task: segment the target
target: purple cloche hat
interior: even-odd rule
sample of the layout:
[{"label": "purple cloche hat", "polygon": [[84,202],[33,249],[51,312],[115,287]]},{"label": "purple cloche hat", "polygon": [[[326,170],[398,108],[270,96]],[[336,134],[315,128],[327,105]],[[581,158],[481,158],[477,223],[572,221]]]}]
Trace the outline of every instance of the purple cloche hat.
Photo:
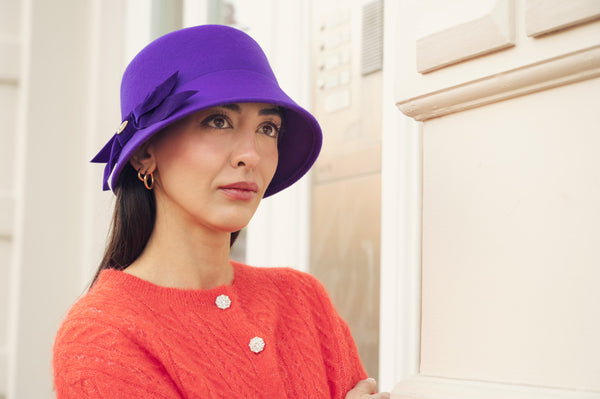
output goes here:
[{"label": "purple cloche hat", "polygon": [[265,197],[277,193],[300,179],[311,167],[319,154],[322,142],[322,134],[319,124],[309,112],[299,106],[282,91],[262,50],[252,38],[240,30],[222,25],[202,25],[172,32],[155,40],[138,53],[125,70],[121,85],[121,103],[122,123],[113,137],[91,161],[105,164],[103,190],[114,189],[121,171],[137,148],[162,129],[185,116],[200,110],[223,104],[245,102],[257,102],[274,104],[282,107],[284,112],[284,133],[278,142],[279,162],[275,175],[265,193]]}]

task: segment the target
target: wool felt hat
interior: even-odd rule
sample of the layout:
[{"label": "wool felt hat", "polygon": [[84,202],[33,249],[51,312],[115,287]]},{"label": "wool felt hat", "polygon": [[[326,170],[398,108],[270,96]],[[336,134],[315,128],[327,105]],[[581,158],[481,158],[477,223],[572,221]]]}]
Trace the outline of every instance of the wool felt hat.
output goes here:
[{"label": "wool felt hat", "polygon": [[121,172],[137,149],[155,134],[176,121],[194,112],[224,104],[248,102],[267,103],[283,107],[284,133],[278,141],[279,160],[276,172],[265,193],[265,197],[277,193],[300,179],[316,161],[322,144],[321,128],[315,118],[307,111],[295,103],[280,87],[262,49],[249,35],[237,29],[220,25],[201,25],[172,32],[153,41],[137,54],[125,70],[121,85],[121,106],[122,122],[115,134],[91,161],[105,164],[103,190],[115,189]]}]

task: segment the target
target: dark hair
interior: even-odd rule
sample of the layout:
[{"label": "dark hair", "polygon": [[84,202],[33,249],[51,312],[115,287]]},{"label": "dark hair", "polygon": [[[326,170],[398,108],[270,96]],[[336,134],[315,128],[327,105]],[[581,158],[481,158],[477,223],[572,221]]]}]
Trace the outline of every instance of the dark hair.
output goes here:
[{"label": "dark hair", "polygon": [[[113,269],[122,270],[126,268],[141,254],[147,243],[154,228],[156,213],[156,206],[154,192],[145,188],[144,184],[138,179],[137,173],[131,165],[127,164],[123,169],[115,187],[116,201],[104,255],[92,282],[91,287],[95,282],[103,269]],[[234,243],[240,232],[238,231],[231,233],[230,246]]]}]

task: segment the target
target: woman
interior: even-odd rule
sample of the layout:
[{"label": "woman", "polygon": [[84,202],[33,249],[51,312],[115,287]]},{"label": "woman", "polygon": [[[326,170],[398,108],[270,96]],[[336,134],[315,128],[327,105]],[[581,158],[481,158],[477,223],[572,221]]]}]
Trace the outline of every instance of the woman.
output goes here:
[{"label": "woman", "polygon": [[92,162],[106,163],[103,186],[116,194],[115,211],[107,249],[90,290],[72,307],[56,337],[53,360],[56,392],[59,398],[215,398],[230,397],[351,398],[368,397],[376,390],[374,381],[366,377],[347,325],[340,319],[322,286],[312,276],[289,269],[254,268],[229,260],[229,250],[239,230],[248,224],[261,199],[288,187],[306,173],[317,158],[321,144],[321,129],[312,115],[297,105],[280,89],[261,47],[243,32],[225,26],[209,25],[175,31],[151,43],[136,56],[124,73],[121,89],[122,124]]}]

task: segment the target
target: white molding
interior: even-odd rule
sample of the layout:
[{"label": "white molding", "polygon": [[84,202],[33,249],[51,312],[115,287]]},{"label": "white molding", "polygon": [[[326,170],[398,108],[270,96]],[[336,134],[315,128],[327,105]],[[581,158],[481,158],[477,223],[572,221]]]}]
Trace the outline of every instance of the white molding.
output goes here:
[{"label": "white molding", "polygon": [[20,58],[19,49],[19,40],[17,36],[5,35],[0,35],[0,83],[6,83],[17,84],[19,77]]},{"label": "white molding", "polygon": [[523,95],[567,84],[600,76],[600,45],[547,60],[489,76],[462,84],[426,94],[395,103],[405,115],[421,121]]},{"label": "white molding", "polygon": [[[451,26],[419,38],[416,42],[416,56],[417,72],[425,73],[465,60],[514,46],[515,26],[512,0],[496,0],[490,8],[483,10],[483,14],[468,21],[455,23]],[[464,9],[458,7],[458,3],[451,3],[445,7],[452,7],[446,18],[460,18]],[[430,12],[424,13],[422,18],[429,18]],[[471,9],[474,4],[468,4]]]},{"label": "white molding", "polygon": [[527,36],[535,37],[556,31],[562,29],[582,24],[600,18],[600,1],[596,0],[526,0],[525,7],[525,28]]},{"label": "white molding", "polygon": [[586,391],[556,388],[547,388],[519,385],[448,379],[419,376],[415,376],[397,384],[392,392],[391,399],[514,399],[600,399],[600,392],[594,391]]}]

